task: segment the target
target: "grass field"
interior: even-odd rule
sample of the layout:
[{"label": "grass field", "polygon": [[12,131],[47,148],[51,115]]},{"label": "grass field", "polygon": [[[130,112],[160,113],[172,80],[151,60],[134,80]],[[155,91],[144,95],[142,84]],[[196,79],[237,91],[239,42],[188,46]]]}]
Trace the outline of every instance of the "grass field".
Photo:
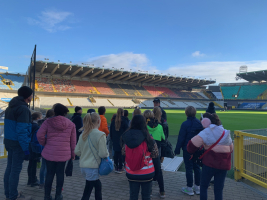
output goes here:
[{"label": "grass field", "polygon": [[[225,129],[231,130],[232,136],[234,130],[239,130],[256,129],[267,128],[267,112],[257,111],[229,111],[225,112],[217,111],[218,116],[219,116]],[[182,122],[186,120],[186,116],[185,115],[184,110],[167,110],[166,108],[167,118],[170,133],[169,140],[172,144],[174,149],[175,148],[180,128]],[[116,113],[117,109],[111,109],[106,109],[106,117],[109,124],[114,113]],[[234,171],[233,169],[228,172],[227,177],[234,179]],[[200,118],[202,112],[204,115],[205,111],[203,110],[197,110],[197,118]],[[132,116],[133,109],[128,109],[129,113],[129,120]],[[185,167],[184,164],[180,167],[179,171],[185,171]],[[74,109],[69,107],[70,113],[74,113]],[[179,156],[182,156],[182,150],[181,153]],[[84,109],[85,114],[87,110]],[[142,109],[142,113],[143,111],[146,109]]]}]

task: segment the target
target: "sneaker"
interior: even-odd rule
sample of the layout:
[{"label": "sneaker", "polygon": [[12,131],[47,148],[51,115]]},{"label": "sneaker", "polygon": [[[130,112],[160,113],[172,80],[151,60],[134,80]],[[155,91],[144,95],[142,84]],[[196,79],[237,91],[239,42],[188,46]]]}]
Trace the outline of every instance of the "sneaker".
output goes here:
[{"label": "sneaker", "polygon": [[165,197],[165,192],[159,192],[159,195],[161,199],[164,199]]},{"label": "sneaker", "polygon": [[39,181],[35,181],[37,182],[31,184],[31,187],[39,186]]},{"label": "sneaker", "polygon": [[60,195],[56,195],[55,198],[55,200],[63,200],[63,197],[61,193]]},{"label": "sneaker", "polygon": [[52,196],[48,197],[45,197],[44,200],[53,200]]},{"label": "sneaker", "polygon": [[193,188],[189,187],[183,187],[182,190],[182,192],[191,196],[195,195],[194,194]]},{"label": "sneaker", "polygon": [[199,195],[200,193],[200,186],[194,185],[193,189],[196,194]]},{"label": "sneaker", "polygon": [[120,169],[115,169],[115,173],[120,174],[122,173],[122,170]]}]

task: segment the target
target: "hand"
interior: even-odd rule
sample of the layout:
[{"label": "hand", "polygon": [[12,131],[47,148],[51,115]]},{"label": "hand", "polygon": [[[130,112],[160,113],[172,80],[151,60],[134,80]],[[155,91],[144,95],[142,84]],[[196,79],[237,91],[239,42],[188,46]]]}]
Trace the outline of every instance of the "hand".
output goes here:
[{"label": "hand", "polygon": [[174,152],[175,155],[179,155],[180,154],[180,150],[176,150],[176,148]]}]

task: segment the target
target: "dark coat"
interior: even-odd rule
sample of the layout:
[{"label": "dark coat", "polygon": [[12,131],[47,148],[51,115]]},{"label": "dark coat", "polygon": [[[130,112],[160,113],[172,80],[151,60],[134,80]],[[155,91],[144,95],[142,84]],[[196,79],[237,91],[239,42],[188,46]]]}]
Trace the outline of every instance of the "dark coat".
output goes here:
[{"label": "dark coat", "polygon": [[7,108],[5,112],[4,127],[4,141],[5,147],[8,151],[9,148],[20,146],[24,152],[29,151],[29,146],[31,131],[32,124],[31,123],[31,113],[26,102],[25,102],[23,97],[19,96],[16,96],[18,97],[14,97],[9,103],[9,105]]},{"label": "dark coat", "polygon": [[178,139],[175,151],[175,154],[180,154],[180,150],[182,147],[183,151],[186,150],[188,142],[197,134],[204,129],[200,121],[195,117],[187,117],[187,120],[182,123],[181,127],[179,132]]},{"label": "dark coat", "polygon": [[110,137],[113,143],[113,150],[116,151],[121,151],[121,147],[122,149],[120,142],[121,144],[121,137],[124,132],[128,129],[128,124],[129,124],[127,120],[123,115],[121,118],[121,126],[118,132],[117,130],[116,132],[115,127],[115,118],[112,122],[110,126]]},{"label": "dark coat", "polygon": [[161,123],[167,122],[167,117],[166,113],[161,106],[159,106],[161,109],[162,114],[161,119]]},{"label": "dark coat", "polygon": [[[29,159],[32,160],[39,160],[41,156],[41,154],[36,153],[32,151],[31,146],[32,145],[29,145],[29,149],[30,155]],[[40,126],[36,123],[33,122],[32,125],[31,137],[31,141],[33,140],[32,138],[34,137],[38,137],[36,136],[38,129],[39,131]]]},{"label": "dark coat", "polygon": [[83,120],[80,113],[74,113],[71,119],[71,121],[75,124],[76,128],[76,135],[77,143],[82,132],[80,131],[79,131],[83,126]]}]

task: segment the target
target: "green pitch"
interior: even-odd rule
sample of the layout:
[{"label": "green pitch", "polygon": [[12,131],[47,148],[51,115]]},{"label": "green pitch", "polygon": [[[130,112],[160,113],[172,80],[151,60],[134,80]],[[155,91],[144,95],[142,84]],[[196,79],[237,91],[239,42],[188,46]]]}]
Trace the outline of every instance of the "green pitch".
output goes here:
[{"label": "green pitch", "polygon": [[[231,111],[223,112],[218,109],[216,112],[221,120],[223,125],[225,129],[231,130],[232,135],[233,137],[233,130],[237,130],[258,129],[267,128],[267,112],[257,111]],[[186,116],[184,110],[169,110],[165,109],[167,115],[167,119],[169,127],[169,135],[170,133],[169,140],[173,146],[173,149],[175,149],[176,144],[181,124],[186,120]],[[106,109],[106,117],[109,124],[114,113],[116,113],[117,109],[111,108]],[[234,177],[234,170],[232,169],[228,171],[227,176],[233,179]],[[203,112],[204,115],[205,110],[197,110],[197,116],[198,120]],[[127,109],[129,112],[129,119],[132,119],[132,115],[133,109]],[[179,170],[180,171],[185,172],[185,167],[183,163]],[[70,107],[70,113],[74,113],[74,109]],[[83,112],[86,113],[88,109],[84,109]],[[181,154],[177,156],[183,156],[182,149]],[[143,111],[146,109],[142,109],[142,113]]]},{"label": "green pitch", "polygon": [[[222,112],[219,110],[217,110],[217,113],[223,124],[224,128],[232,131],[236,130],[259,129],[263,128],[267,128],[267,110],[266,112],[258,111],[232,111]],[[167,116],[167,120],[169,125],[170,135],[174,136],[179,134],[180,127],[182,123],[182,122],[186,120],[186,116],[184,110],[168,110],[166,109]],[[106,111],[106,117],[109,124],[111,121],[111,117],[116,113],[117,109],[109,108]],[[204,115],[205,111],[203,110],[197,110],[197,116],[195,116],[199,119],[202,112]],[[127,109],[129,112],[129,120],[130,118],[131,120],[132,116],[133,109]],[[74,113],[74,109],[69,107],[70,113]],[[83,112],[86,113],[88,109],[84,109]],[[142,109],[142,113],[144,110],[146,109]]]}]

